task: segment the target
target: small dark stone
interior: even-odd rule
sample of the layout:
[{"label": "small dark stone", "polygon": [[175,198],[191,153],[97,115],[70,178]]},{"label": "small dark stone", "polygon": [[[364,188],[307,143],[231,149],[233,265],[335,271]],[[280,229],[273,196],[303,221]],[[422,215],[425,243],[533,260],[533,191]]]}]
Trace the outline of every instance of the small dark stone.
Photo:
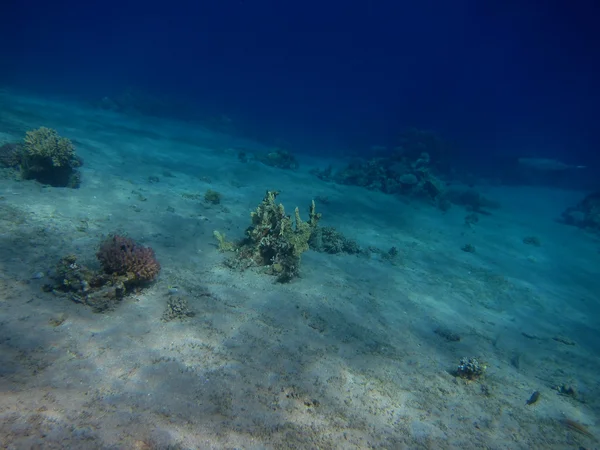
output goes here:
[{"label": "small dark stone", "polygon": [[526,405],[532,405],[538,402],[540,398],[541,395],[539,391],[534,391],[528,400],[527,399]]}]

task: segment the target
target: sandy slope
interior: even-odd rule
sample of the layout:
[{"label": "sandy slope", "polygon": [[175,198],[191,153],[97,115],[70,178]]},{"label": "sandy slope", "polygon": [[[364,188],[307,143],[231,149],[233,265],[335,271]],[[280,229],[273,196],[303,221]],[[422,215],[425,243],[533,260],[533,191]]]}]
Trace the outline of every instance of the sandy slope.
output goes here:
[{"label": "sandy slope", "polygon": [[[255,144],[174,122],[128,118],[75,105],[4,93],[0,97],[0,143],[20,139],[25,131],[45,124],[73,140],[85,161],[82,187],[77,190],[56,189],[16,180],[4,171],[0,186],[0,448],[138,448],[401,448],[468,449],[595,448],[593,439],[563,425],[565,417],[580,423],[600,437],[599,331],[600,245],[595,237],[553,221],[565,207],[576,203],[583,194],[540,189],[484,188],[485,194],[503,206],[471,228],[464,226],[465,211],[455,206],[446,215],[428,206],[360,189],[324,183],[309,175],[306,165],[294,174],[236,160],[236,148],[261,150]],[[305,208],[314,196],[328,197],[328,204],[318,204],[325,225],[335,226],[365,247],[396,248],[401,252],[395,265],[375,257],[326,255],[308,251],[303,258],[302,278],[283,286],[254,271],[238,273],[225,268],[211,233],[217,229],[239,238],[266,189],[279,189],[286,209]],[[41,290],[47,272],[61,256],[73,253],[92,266],[99,239],[113,231],[123,231],[155,249],[164,269],[157,284],[122,303],[117,310],[102,315]],[[171,285],[188,297],[196,316],[181,322],[160,322]],[[462,356],[478,356],[489,364],[485,378],[472,383],[450,375]],[[210,206],[182,194],[203,194],[207,187],[224,193],[222,205]],[[577,398],[559,395],[552,387],[563,383],[577,387]],[[440,326],[462,336],[460,342],[450,342],[434,332]],[[535,389],[541,391],[541,400],[531,407],[524,404]],[[523,237],[539,236],[541,247],[524,245]],[[467,242],[477,247],[474,255],[460,250]]]}]

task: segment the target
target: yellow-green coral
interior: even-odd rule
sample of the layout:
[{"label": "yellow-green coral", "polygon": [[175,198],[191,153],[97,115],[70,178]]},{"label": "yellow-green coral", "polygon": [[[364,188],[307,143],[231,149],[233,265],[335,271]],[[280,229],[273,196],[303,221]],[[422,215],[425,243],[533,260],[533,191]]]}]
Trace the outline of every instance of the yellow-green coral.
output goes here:
[{"label": "yellow-green coral", "polygon": [[226,240],[226,237],[224,233],[220,233],[217,229],[213,233],[214,237],[217,239],[218,243],[218,248],[220,252],[234,251],[235,249],[235,244]]},{"label": "yellow-green coral", "polygon": [[69,166],[75,157],[75,152],[73,144],[68,138],[60,137],[57,132],[53,129],[43,127],[27,132],[24,141],[24,146],[25,158],[31,157],[34,158],[42,158],[51,160],[54,167]]},{"label": "yellow-green coral", "polygon": [[310,222],[303,222],[300,216],[298,206],[295,209],[295,230],[291,232],[291,226],[288,233],[286,237],[293,246],[294,248],[294,252],[296,255],[300,255],[309,248],[308,242],[314,227],[310,226]]},{"label": "yellow-green coral", "polygon": [[[278,191],[268,191],[256,210],[251,212],[251,225],[246,231],[246,238],[234,247],[237,252],[236,257],[228,261],[228,265],[235,267],[246,268],[254,265],[266,267],[267,272],[277,276],[278,281],[287,282],[298,275],[300,260],[302,253],[309,249],[309,240],[317,225],[320,215],[315,212],[315,204],[313,200],[309,209],[309,220],[305,223],[300,216],[299,209],[295,208],[294,219],[286,214],[284,206],[276,201]],[[224,236],[218,236],[215,232],[215,237],[221,242],[226,243]]]},{"label": "yellow-green coral", "polygon": [[288,228],[285,237],[293,246],[295,255],[300,256],[305,251],[309,249],[309,240],[312,234],[316,229],[318,222],[321,217],[321,213],[316,213],[316,208],[314,200],[312,200],[309,210],[309,221],[305,222],[301,219],[298,206],[295,209],[295,228],[292,232],[291,221],[288,217],[288,220],[290,224]]}]

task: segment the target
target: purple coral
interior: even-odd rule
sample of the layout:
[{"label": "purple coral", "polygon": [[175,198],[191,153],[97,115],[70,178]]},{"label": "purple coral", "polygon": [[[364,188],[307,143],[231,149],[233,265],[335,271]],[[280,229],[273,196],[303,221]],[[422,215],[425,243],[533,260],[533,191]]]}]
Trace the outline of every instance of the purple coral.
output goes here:
[{"label": "purple coral", "polygon": [[112,235],[105,240],[101,245],[99,250],[96,255],[101,264],[104,271],[108,274],[115,274],[121,276],[127,276],[128,281],[141,284],[150,282],[157,278],[160,269],[160,265],[156,258],[153,250],[149,247],[145,247],[137,243],[130,238],[118,235]]}]

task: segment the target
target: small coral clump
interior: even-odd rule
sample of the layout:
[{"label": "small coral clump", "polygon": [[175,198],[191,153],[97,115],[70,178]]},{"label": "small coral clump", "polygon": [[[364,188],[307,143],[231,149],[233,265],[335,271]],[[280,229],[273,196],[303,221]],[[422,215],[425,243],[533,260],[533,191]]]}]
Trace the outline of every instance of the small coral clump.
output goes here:
[{"label": "small coral clump", "polygon": [[187,296],[173,295],[168,298],[166,308],[162,316],[161,320],[164,322],[168,322],[174,320],[182,320],[189,317],[193,317],[195,315],[193,311],[190,310]]},{"label": "small coral clump", "polygon": [[127,277],[129,282],[136,284],[142,284],[150,282],[156,279],[160,271],[160,265],[155,256],[154,252],[151,248],[140,245],[130,238],[118,235],[112,235],[102,243],[97,253],[97,257],[100,262],[105,273],[110,274],[114,274]]},{"label": "small coral clump", "polygon": [[233,242],[227,241],[226,236],[225,234],[220,232],[216,229],[213,233],[214,237],[217,239],[218,243],[218,248],[220,252],[236,251],[236,244]]},{"label": "small coral clump", "polygon": [[287,150],[279,148],[265,155],[257,155],[256,159],[266,165],[277,168],[281,169],[290,170],[296,170],[299,166],[298,162],[292,153]]},{"label": "small coral clump", "polygon": [[481,377],[484,373],[486,369],[486,365],[481,363],[477,358],[471,357],[462,357],[456,371],[456,376],[472,381],[477,379]]},{"label": "small coral clump", "polygon": [[310,247],[316,251],[334,254],[344,253],[351,254],[357,254],[361,252],[359,245],[353,240],[346,237],[340,232],[333,227],[315,227],[309,241]]},{"label": "small coral clump", "polygon": [[204,199],[205,203],[209,203],[215,205],[217,205],[221,203],[222,194],[217,191],[216,191],[209,189],[205,192],[204,197]]}]

